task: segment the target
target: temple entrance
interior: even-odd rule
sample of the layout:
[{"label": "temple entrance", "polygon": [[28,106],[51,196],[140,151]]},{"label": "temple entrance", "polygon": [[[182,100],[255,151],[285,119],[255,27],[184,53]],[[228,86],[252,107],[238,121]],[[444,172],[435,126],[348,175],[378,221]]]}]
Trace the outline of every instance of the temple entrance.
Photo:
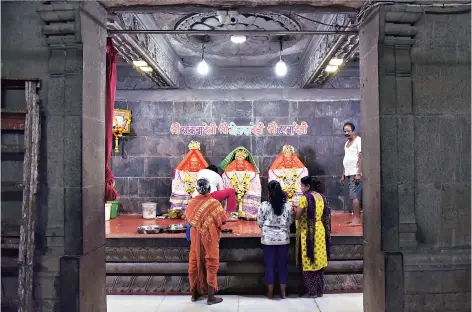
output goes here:
[{"label": "temple entrance", "polygon": [[[350,10],[326,13],[313,12],[306,8],[287,14],[283,8],[225,11],[210,9],[201,10],[189,5],[184,18],[173,9],[156,8],[150,16],[132,10],[115,12],[117,17],[108,26],[120,57],[117,66],[116,114],[128,114],[130,129],[124,129],[111,158],[111,167],[116,180],[115,186],[119,194],[120,214],[106,223],[107,293],[111,295],[132,294],[184,294],[189,292],[187,269],[189,244],[184,240],[185,234],[167,232],[170,226],[185,224],[181,216],[194,192],[198,171],[212,165],[217,166],[225,188],[234,188],[238,197],[238,207],[227,211],[233,221],[226,224],[221,242],[220,293],[227,295],[261,295],[265,292],[263,253],[260,244],[260,230],[255,220],[261,202],[268,199],[267,185],[270,180],[279,180],[295,206],[301,196],[300,179],[306,176],[316,177],[320,183],[318,191],[325,195],[332,212],[331,225],[332,253],[325,277],[326,293],[362,292],[363,248],[362,226],[348,223],[353,219],[348,183],[344,187],[339,181],[342,176],[345,138],[342,128],[347,121],[354,124],[358,135],[362,136],[363,126],[360,122],[358,35],[351,29],[357,15]],[[289,250],[290,263],[288,292],[298,294],[300,273],[295,264],[295,230]],[[178,78],[170,64],[159,62],[146,52],[131,48],[144,45],[150,51],[163,48],[162,59],[181,60],[183,67]],[[143,225],[157,227],[161,233],[138,234],[136,228]],[[149,205],[154,208],[152,220],[143,220]],[[238,192],[239,184],[247,183],[247,189]],[[172,75],[156,76],[160,69]],[[263,33],[268,29],[278,30],[275,34]],[[180,88],[176,90],[166,90],[165,86]]]},{"label": "temple entrance", "polygon": [[[40,310],[106,311],[106,294],[187,294],[186,268],[188,248],[178,217],[191,188],[193,167],[203,165],[191,152],[197,144],[205,163],[217,165],[229,186],[246,179],[237,168],[242,168],[254,185],[239,199],[234,218],[254,219],[251,202],[267,200],[267,184],[274,175],[285,184],[287,193],[297,193],[288,180],[297,180],[305,170],[321,182],[320,190],[333,210],[331,222],[333,253],[325,273],[326,296],[314,302],[330,302],[330,292],[363,291],[365,311],[470,310],[470,253],[470,167],[470,143],[461,134],[470,132],[470,4],[427,5],[350,2],[341,8],[239,6],[235,9],[209,7],[137,7],[121,2],[89,2],[79,3],[2,3],[2,44],[2,70],[2,76],[12,79],[31,77],[40,81],[39,97],[44,120],[41,135],[39,204],[35,235],[34,302]],[[251,220],[238,220],[226,225],[221,244],[221,262],[219,281],[222,294],[261,294],[264,290],[262,257],[258,226]],[[110,35],[118,54],[114,135],[110,163],[120,209],[113,203],[104,208],[105,144],[105,36]],[[351,190],[339,184],[343,169],[345,122],[352,122],[363,141],[363,227],[347,226],[351,218]],[[293,265],[295,250],[291,241],[288,293],[296,293],[300,274]],[[149,230],[169,232],[139,234],[138,225],[159,226]],[[453,29],[447,39],[433,30],[444,29],[444,24]],[[103,227],[105,209],[118,213],[108,215]],[[176,307],[177,302],[162,302],[162,306]],[[2,219],[7,206],[2,195]]]}]

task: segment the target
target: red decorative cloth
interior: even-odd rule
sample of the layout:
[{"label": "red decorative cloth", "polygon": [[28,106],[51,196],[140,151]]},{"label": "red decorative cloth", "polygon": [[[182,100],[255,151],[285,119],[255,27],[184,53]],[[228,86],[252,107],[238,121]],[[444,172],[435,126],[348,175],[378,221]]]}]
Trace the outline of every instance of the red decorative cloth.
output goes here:
[{"label": "red decorative cloth", "polygon": [[117,77],[116,66],[118,58],[116,49],[114,48],[112,38],[108,36],[107,40],[106,53],[106,83],[105,122],[106,126],[105,149],[105,201],[112,201],[117,199],[118,193],[114,188],[114,176],[112,171],[110,168],[110,161],[113,144],[113,133],[112,129],[113,125],[114,109],[114,105],[116,94],[116,83]]}]

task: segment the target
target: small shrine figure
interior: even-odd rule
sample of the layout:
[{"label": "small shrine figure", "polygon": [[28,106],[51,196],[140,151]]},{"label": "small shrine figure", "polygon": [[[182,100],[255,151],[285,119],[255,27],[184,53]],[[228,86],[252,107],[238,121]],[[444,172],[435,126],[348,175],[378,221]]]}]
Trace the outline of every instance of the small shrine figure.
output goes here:
[{"label": "small shrine figure", "polygon": [[295,153],[294,147],[290,145],[284,145],[281,153],[280,153],[270,167],[268,173],[268,178],[269,182],[273,180],[278,181],[287,195],[289,203],[297,207],[300,198],[303,194],[300,187],[301,178],[308,176],[308,170],[300,160],[298,156]]},{"label": "small shrine figure", "polygon": [[172,182],[172,193],[170,199],[171,209],[180,209],[185,211],[192,194],[195,190],[198,173],[201,169],[207,168],[208,164],[200,151],[200,143],[196,141],[192,141],[188,144],[189,150],[185,157],[175,170]]},{"label": "small shrine figure", "polygon": [[259,171],[252,155],[245,147],[239,147],[234,150],[221,162],[220,167],[224,172],[222,176],[223,182],[225,188],[233,188],[236,193],[236,197],[238,205],[238,216],[250,220],[255,220],[261,201],[261,187]]}]

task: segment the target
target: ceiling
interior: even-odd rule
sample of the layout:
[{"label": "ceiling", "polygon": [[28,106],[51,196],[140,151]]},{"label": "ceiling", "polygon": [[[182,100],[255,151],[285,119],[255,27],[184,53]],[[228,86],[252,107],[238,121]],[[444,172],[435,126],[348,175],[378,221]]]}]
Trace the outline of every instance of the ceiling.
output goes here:
[{"label": "ceiling", "polygon": [[[317,7],[324,7],[341,6],[351,8],[360,8],[367,0],[261,0],[224,0],[224,6],[234,8],[247,7],[251,8],[265,6],[282,6],[307,5]],[[104,6],[108,8],[135,7],[139,6],[146,7],[166,6],[185,5],[189,5],[213,7],[222,7],[222,0],[158,0],[160,1],[152,0],[114,0],[112,1],[100,1]]]},{"label": "ceiling", "polygon": [[[242,80],[260,81],[267,86],[267,79],[274,80],[274,66],[281,59],[289,65],[290,87],[312,87],[313,83],[323,82],[327,79],[316,80],[314,75],[330,53],[334,56],[336,47],[347,46],[357,50],[358,35],[302,35],[294,34],[282,36],[262,35],[249,35],[244,43],[236,44],[231,41],[229,35],[212,34],[218,31],[310,31],[343,30],[355,19],[356,14],[343,12],[325,12],[307,8],[301,10],[244,8],[239,10],[223,10],[234,19],[221,22],[221,8],[185,7],[181,8],[171,7],[154,7],[150,9],[121,9],[117,11],[110,9],[109,30],[132,30],[205,31],[205,35],[183,34],[142,34],[114,35],[121,56],[129,63],[138,59],[144,59],[156,70],[151,74],[144,74],[163,87],[189,87],[189,81],[198,81],[199,86],[206,85],[196,73],[194,69],[201,60],[203,51],[205,59],[210,66],[213,82],[220,79]],[[149,4],[145,1],[115,1],[103,3],[107,6]],[[338,44],[342,36],[348,44]],[[324,1],[313,1],[320,5]],[[354,55],[349,51],[349,58]],[[173,1],[163,1],[168,4]],[[282,42],[282,52],[279,46]]]},{"label": "ceiling", "polygon": [[[280,59],[280,40],[282,40],[282,52],[283,60],[290,65],[298,65],[301,61],[313,36],[248,36],[246,42],[239,44],[232,43],[229,35],[210,35],[205,36],[185,35],[165,35],[166,39],[181,60],[184,67],[193,67],[201,60],[203,49],[205,58],[211,65],[221,67],[258,67],[273,66]],[[293,14],[292,16],[276,13],[241,13],[237,15],[235,23],[227,24],[220,23],[217,16],[217,10],[208,12],[191,14],[183,16],[173,13],[156,13],[152,14],[158,28],[162,29],[219,31],[220,30],[277,30],[284,31],[315,30],[319,29],[320,24],[309,20],[322,21],[323,14]],[[343,24],[345,16],[339,16],[337,23]]]}]

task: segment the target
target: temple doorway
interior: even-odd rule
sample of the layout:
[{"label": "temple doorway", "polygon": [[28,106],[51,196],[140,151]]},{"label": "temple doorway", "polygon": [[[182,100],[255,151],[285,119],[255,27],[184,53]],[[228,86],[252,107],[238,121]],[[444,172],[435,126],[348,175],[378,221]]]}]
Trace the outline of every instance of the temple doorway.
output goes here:
[{"label": "temple doorway", "polygon": [[[119,194],[120,211],[119,216],[106,222],[107,294],[180,294],[189,292],[186,269],[189,246],[181,233],[138,234],[138,226],[160,226],[165,231],[170,225],[181,224],[180,217],[193,190],[188,181],[195,180],[196,173],[210,164],[216,165],[231,188],[231,164],[227,163],[232,151],[241,146],[254,177],[243,205],[245,210],[255,216],[257,209],[250,201],[266,201],[268,180],[294,178],[294,193],[298,192],[300,178],[307,175],[316,177],[332,211],[331,228],[332,254],[325,278],[326,293],[362,292],[363,250],[362,226],[351,226],[352,205],[347,184],[343,186],[339,181],[343,173],[344,138],[343,127],[346,122],[352,122],[358,135],[362,136],[363,126],[360,122],[360,79],[358,54],[359,38],[353,27],[358,13],[351,9],[318,12],[307,7],[296,9],[283,8],[223,10],[205,9],[189,6],[181,10],[155,7],[150,14],[123,8],[115,10],[111,4],[107,11],[115,17],[108,25],[114,46],[118,52],[115,115],[128,115],[129,127],[120,134],[111,157],[111,168],[115,177],[115,187]],[[239,221],[226,224],[221,244],[220,294],[264,294],[263,251],[260,247],[260,230],[255,221]],[[290,293],[297,293],[299,273],[295,266],[295,242],[293,237],[290,253]],[[157,214],[157,219],[143,221],[143,209]],[[294,166],[282,164],[285,153]],[[267,30],[277,31],[270,35]]]},{"label": "temple doorway", "polygon": [[[240,179],[235,168],[244,168],[250,180],[255,182],[237,207],[236,216],[253,219],[254,204],[267,199],[267,182],[274,175],[285,183],[287,193],[298,193],[288,181],[306,172],[321,182],[320,190],[332,208],[332,256],[325,275],[326,300],[340,292],[355,291],[353,307],[363,300],[364,311],[470,311],[470,140],[462,139],[470,130],[470,1],[440,1],[445,5],[403,2],[338,0],[342,6],[326,6],[326,1],[297,1],[308,6],[262,6],[268,2],[243,1],[233,8],[215,6],[215,1],[200,0],[203,5],[151,6],[145,1],[119,1],[49,2],[2,2],[2,80],[38,82],[41,127],[38,190],[31,193],[37,200],[37,217],[27,222],[34,231],[35,251],[30,248],[28,261],[17,258],[22,224],[17,222],[15,231],[6,231],[3,222],[18,216],[21,199],[21,134],[7,135],[8,124],[22,124],[24,91],[2,92],[2,154],[16,154],[2,157],[2,302],[17,304],[19,297],[39,311],[106,311],[106,294],[155,295],[159,305],[175,307],[176,303],[160,301],[164,295],[187,294],[186,264],[189,244],[182,233],[138,234],[138,225],[161,225],[153,230],[180,230],[177,210],[191,190],[192,170],[205,163],[217,165],[227,183]],[[226,227],[221,244],[220,286],[222,294],[262,294],[264,288],[262,259],[258,228],[253,221],[237,221]],[[347,226],[351,218],[350,190],[339,183],[342,174],[346,121],[352,122],[363,141],[363,227]],[[116,54],[116,85],[107,91],[105,86],[107,37]],[[107,92],[112,106],[108,120],[114,133],[108,145],[110,171],[105,171],[105,96]],[[289,293],[295,294],[300,275],[294,265],[294,241],[290,244]],[[19,264],[30,273],[21,275],[34,281],[19,289],[16,274],[4,276],[4,268],[17,273]],[[104,194],[118,191],[118,204],[104,205]],[[14,261],[3,261],[13,253]],[[246,302],[248,311],[256,303]],[[178,193],[174,186],[183,182]]]}]

